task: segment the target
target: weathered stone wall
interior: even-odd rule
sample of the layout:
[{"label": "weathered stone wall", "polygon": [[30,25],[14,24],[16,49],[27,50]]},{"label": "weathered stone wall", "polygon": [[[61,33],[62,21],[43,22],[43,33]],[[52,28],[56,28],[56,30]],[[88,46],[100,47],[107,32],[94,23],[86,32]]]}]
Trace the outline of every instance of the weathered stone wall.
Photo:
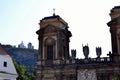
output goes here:
[{"label": "weathered stone wall", "polygon": [[77,79],[78,80],[97,80],[96,74],[96,70],[94,69],[90,70],[86,69],[80,69],[82,70],[78,70]]}]

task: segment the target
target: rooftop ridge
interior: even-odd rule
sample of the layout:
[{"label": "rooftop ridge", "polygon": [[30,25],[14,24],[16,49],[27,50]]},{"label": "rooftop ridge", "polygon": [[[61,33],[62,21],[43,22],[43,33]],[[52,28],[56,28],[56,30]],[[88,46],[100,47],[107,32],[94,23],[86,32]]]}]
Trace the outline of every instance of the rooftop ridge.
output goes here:
[{"label": "rooftop ridge", "polygon": [[0,42],[0,55],[9,55],[1,44]]}]

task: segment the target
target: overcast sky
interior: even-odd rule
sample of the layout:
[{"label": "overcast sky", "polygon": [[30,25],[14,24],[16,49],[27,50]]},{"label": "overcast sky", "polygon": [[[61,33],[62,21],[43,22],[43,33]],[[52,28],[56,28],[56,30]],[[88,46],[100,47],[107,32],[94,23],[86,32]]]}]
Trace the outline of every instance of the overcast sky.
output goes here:
[{"label": "overcast sky", "polygon": [[39,29],[39,25],[38,24],[41,19],[47,16],[52,16],[53,12],[53,8],[56,8],[55,13],[60,16],[67,22],[69,26],[69,30],[72,32],[72,36],[70,40],[70,48],[72,49],[76,49],[77,51],[77,57],[82,58],[83,58],[82,45],[82,44],[86,46],[87,42],[90,48],[90,57],[96,57],[95,47],[101,46],[102,48],[102,56],[106,56],[106,55],[110,50],[111,52],[111,40],[110,36],[109,27],[105,24],[110,21],[110,17],[109,14],[111,9],[115,6],[119,6],[120,4],[120,0],[0,0],[0,43],[5,44],[17,45],[21,43],[22,40],[26,46],[27,45],[29,41],[30,42],[34,45],[37,50],[38,46],[38,41],[37,39],[38,37],[35,32]]}]

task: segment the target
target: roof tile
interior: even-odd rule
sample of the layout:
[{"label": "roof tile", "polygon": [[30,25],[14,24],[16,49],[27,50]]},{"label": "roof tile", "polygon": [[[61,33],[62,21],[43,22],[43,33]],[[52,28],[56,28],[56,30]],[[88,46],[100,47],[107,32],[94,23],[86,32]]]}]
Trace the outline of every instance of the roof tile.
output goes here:
[{"label": "roof tile", "polygon": [[0,55],[8,55],[8,54],[1,44],[0,42]]}]

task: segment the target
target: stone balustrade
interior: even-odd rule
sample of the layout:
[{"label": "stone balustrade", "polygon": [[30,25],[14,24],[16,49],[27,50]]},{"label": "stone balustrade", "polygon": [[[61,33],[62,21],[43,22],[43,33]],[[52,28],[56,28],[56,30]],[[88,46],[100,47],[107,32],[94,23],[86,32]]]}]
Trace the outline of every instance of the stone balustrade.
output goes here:
[{"label": "stone balustrade", "polygon": [[100,63],[106,63],[111,62],[110,58],[108,57],[102,57],[100,58],[95,58],[81,59],[75,59],[65,60],[61,59],[47,60],[40,60],[37,62],[38,66],[56,66],[69,65],[74,65],[72,64],[76,65],[85,64]]}]

